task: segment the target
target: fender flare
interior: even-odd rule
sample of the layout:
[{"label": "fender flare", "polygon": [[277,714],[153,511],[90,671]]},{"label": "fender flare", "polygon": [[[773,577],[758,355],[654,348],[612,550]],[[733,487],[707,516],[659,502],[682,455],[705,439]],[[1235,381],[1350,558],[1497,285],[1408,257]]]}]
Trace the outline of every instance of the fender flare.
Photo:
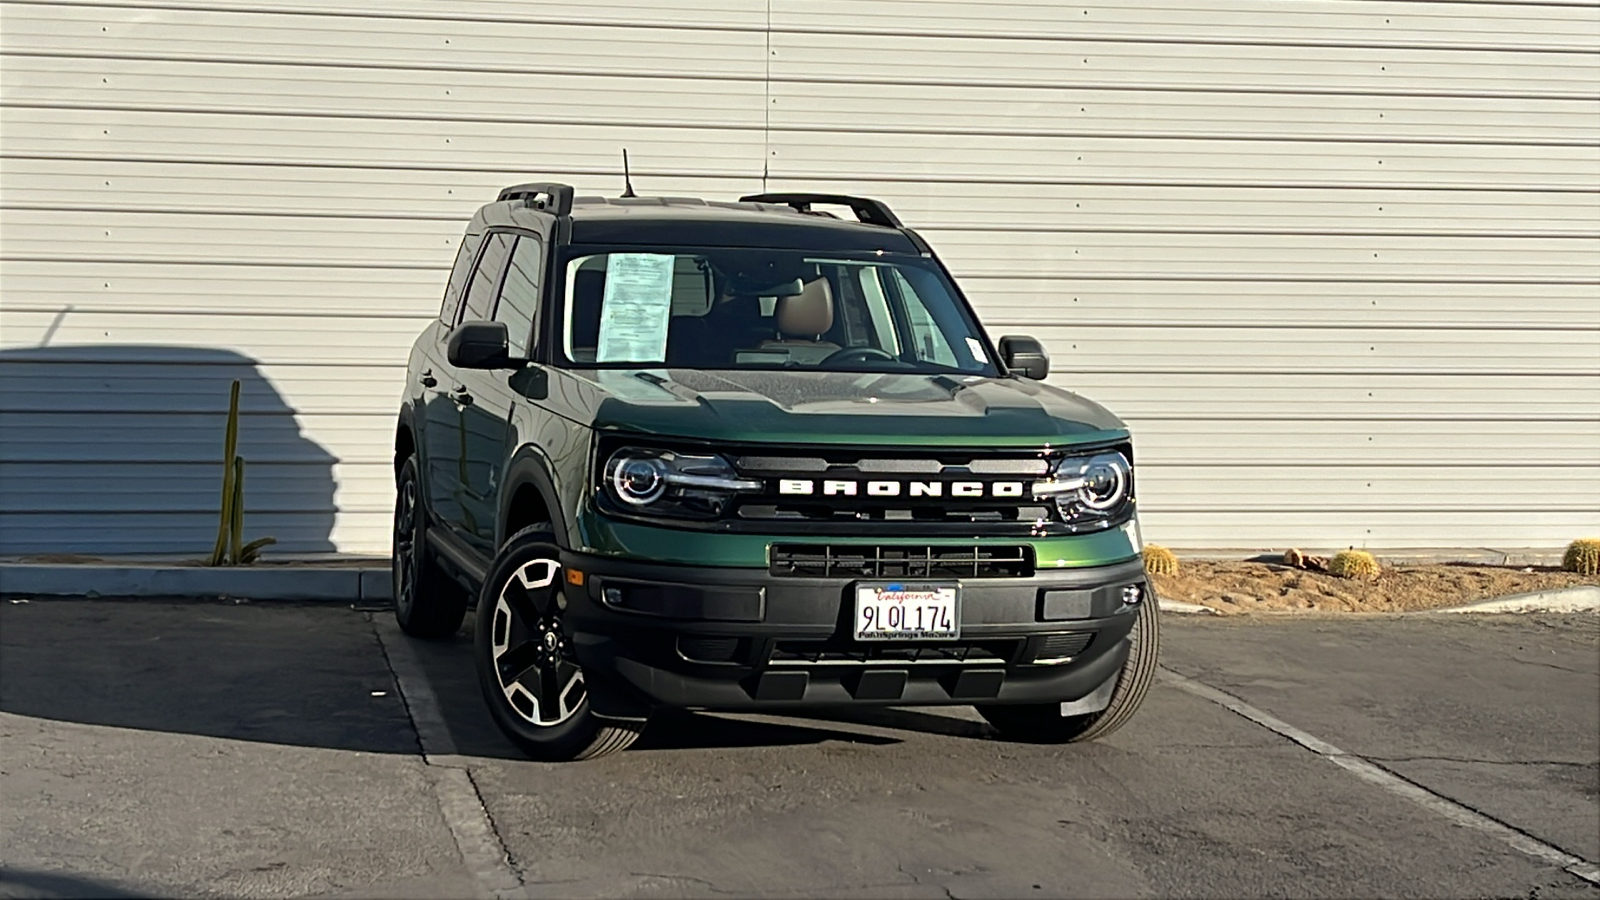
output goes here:
[{"label": "fender flare", "polygon": [[[402,404],[397,417],[395,432],[396,440],[402,429],[409,432],[412,440],[413,452],[418,458],[420,468],[422,461],[423,445],[420,430],[417,426],[417,419],[414,409],[415,402],[408,398]],[[397,476],[401,460],[396,458],[392,466]]]},{"label": "fender flare", "polygon": [[539,493],[550,515],[552,531],[563,545],[570,544],[571,536],[567,514],[554,483],[548,458],[537,448],[526,445],[517,450],[507,464],[499,495],[496,526],[496,547],[508,537],[504,532],[513,499],[522,487],[531,486]]}]

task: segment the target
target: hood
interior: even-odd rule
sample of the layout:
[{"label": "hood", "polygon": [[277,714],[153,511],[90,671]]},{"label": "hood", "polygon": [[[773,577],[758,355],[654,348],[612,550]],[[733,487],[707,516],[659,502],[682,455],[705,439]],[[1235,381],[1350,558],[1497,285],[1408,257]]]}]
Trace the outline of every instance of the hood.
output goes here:
[{"label": "hood", "polygon": [[647,369],[639,370],[563,370],[578,389],[564,396],[574,415],[599,430],[721,441],[828,444],[895,443],[911,437],[921,444],[1043,447],[1118,439],[1128,434],[1123,422],[1100,405],[1067,391],[1025,379],[938,375],[821,372]]}]

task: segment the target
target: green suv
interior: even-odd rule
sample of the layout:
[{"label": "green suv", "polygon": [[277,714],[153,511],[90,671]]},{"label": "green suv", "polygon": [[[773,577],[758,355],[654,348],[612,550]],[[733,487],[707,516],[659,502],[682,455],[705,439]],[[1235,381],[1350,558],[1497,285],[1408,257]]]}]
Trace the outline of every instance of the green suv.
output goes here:
[{"label": "green suv", "polygon": [[395,443],[394,585],[397,620],[411,636],[452,636],[475,601],[475,664],[492,717],[524,752],[541,759],[588,758],[629,746],[657,708],[779,712],[872,705],[972,705],[1006,737],[1067,743],[1108,734],[1132,716],[1153,680],[1158,646],[1158,607],[1142,567],[1129,430],[1113,413],[1044,382],[1049,360],[1036,340],[1012,336],[992,342],[932,249],[879,201],[834,195],[764,194],[726,203],[679,198],[577,198],[566,184],[510,186],[474,215],[459,249],[440,313],[413,345]]}]

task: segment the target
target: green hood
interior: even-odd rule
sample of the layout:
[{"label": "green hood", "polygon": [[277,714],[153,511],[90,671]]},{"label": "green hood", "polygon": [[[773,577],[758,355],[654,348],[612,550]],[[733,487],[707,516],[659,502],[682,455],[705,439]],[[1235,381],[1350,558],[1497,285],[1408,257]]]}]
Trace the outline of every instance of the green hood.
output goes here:
[{"label": "green hood", "polygon": [[840,444],[892,444],[910,439],[921,445],[1042,447],[1119,439],[1129,434],[1123,422],[1104,408],[1073,393],[1029,380],[960,376],[821,372],[652,369],[648,370],[562,370],[574,391],[552,390],[551,400],[561,397],[569,415],[600,430],[721,441]]}]

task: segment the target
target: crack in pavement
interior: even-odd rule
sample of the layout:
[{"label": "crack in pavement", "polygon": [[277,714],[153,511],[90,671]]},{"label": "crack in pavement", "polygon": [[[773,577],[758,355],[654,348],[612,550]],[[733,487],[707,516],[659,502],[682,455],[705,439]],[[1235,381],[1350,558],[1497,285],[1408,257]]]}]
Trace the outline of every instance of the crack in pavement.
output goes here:
[{"label": "crack in pavement", "polygon": [[909,877],[914,885],[921,886],[925,885],[936,888],[942,892],[948,900],[959,900],[948,886],[938,882],[924,882],[917,874],[907,870],[903,861],[897,861],[896,868],[903,875]]},{"label": "crack in pavement", "polygon": [[1496,760],[1443,756],[1415,756],[1383,757],[1366,755],[1362,758],[1375,762],[1394,763],[1417,762],[1451,762],[1455,763],[1512,766],[1554,766],[1588,768],[1600,767],[1600,762],[1582,762],[1547,760]]},{"label": "crack in pavement", "polygon": [[1520,657],[1511,657],[1512,661],[1529,665],[1543,667],[1565,672],[1592,677],[1600,677],[1600,673],[1566,667],[1554,664],[1519,658]]}]

